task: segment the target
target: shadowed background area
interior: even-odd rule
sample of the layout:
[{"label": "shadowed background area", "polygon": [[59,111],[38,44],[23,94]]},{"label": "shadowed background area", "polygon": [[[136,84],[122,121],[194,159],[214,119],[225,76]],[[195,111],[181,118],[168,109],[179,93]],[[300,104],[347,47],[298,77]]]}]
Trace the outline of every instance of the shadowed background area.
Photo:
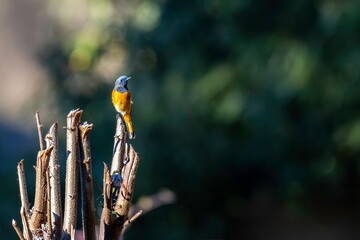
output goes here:
[{"label": "shadowed background area", "polygon": [[[31,203],[34,195],[34,166],[38,146],[34,115],[38,108],[46,130],[56,120],[62,128],[66,123],[66,113],[77,107],[84,109],[82,120],[94,123],[91,139],[95,186],[96,205],[101,208],[100,188],[102,184],[103,162],[109,163],[112,152],[116,113],[111,103],[111,90],[118,75],[130,75],[129,87],[133,98],[133,122],[137,138],[131,142],[142,159],[136,181],[134,202],[162,191],[177,195],[174,203],[158,207],[140,217],[125,233],[126,239],[322,239],[358,239],[360,234],[360,4],[356,0],[290,1],[207,0],[179,1],[172,0],[142,1],[79,0],[47,1],[4,0],[0,2],[0,165],[1,196],[0,205],[0,235],[6,239],[16,239],[11,224],[11,218],[20,221],[19,212],[20,204],[16,171],[16,163],[24,157]],[[65,171],[65,130],[59,130],[63,176]],[[151,201],[141,201],[144,207],[151,207]]]}]

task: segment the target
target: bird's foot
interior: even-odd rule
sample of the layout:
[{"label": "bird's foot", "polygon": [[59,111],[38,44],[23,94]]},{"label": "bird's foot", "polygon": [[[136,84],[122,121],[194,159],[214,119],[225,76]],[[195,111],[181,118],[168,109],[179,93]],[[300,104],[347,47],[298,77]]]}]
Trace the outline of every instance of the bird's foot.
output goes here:
[{"label": "bird's foot", "polygon": [[133,133],[128,133],[129,139],[135,139],[136,135],[135,136],[135,132],[131,132]]}]

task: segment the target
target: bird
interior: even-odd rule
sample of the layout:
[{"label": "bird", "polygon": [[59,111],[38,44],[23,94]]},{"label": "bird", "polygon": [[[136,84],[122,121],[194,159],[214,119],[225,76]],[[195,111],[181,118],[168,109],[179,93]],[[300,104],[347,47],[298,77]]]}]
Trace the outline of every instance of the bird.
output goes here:
[{"label": "bird", "polygon": [[132,123],[131,118],[131,114],[132,104],[130,92],[127,86],[127,82],[131,77],[124,76],[120,76],[115,82],[115,86],[113,90],[112,91],[112,102],[117,112],[121,114],[125,122],[129,138],[129,139],[133,139],[135,138],[135,134]]}]

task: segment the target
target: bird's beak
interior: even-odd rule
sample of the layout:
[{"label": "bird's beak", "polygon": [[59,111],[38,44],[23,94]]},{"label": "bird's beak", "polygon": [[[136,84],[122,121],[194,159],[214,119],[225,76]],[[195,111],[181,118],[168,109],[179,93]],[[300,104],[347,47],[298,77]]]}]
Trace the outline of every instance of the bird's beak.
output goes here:
[{"label": "bird's beak", "polygon": [[130,77],[129,77],[125,80],[127,81],[132,78]]}]

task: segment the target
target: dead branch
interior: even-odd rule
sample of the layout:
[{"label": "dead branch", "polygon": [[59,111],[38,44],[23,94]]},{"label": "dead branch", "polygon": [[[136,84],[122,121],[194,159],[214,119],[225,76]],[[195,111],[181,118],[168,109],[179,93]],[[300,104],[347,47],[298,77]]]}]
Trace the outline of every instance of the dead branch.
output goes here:
[{"label": "dead branch", "polygon": [[131,215],[141,210],[143,210],[144,214],[155,209],[164,205],[171,204],[175,202],[176,200],[176,194],[172,191],[168,189],[163,189],[156,193],[149,196],[143,196],[139,198],[136,204],[132,204],[129,214]]},{"label": "dead branch", "polygon": [[114,219],[115,219],[112,215],[112,181],[110,173],[108,168],[106,164],[104,163],[103,185],[103,209],[100,222],[99,240],[112,239],[117,239],[113,233],[112,227]]},{"label": "dead branch", "polygon": [[[46,136],[46,150],[44,144],[42,136],[42,127],[38,111],[35,116],[39,138],[40,148],[36,163],[36,184],[34,206],[30,212],[22,159],[18,165],[19,186],[22,206],[20,211],[23,228],[22,233],[14,220],[13,226],[20,239],[28,240],[37,239],[75,239],[75,235],[78,206],[78,193],[82,193],[82,215],[83,235],[84,239],[96,239],[95,228],[95,215],[91,156],[89,135],[94,125],[86,123],[80,124],[82,109],[71,110],[67,116],[66,139],[66,150],[67,154],[66,165],[65,195],[64,214],[62,214],[61,203],[59,155],[58,150],[58,123],[53,124]],[[125,125],[122,118],[117,115],[111,172],[104,163],[103,194],[104,199],[98,239],[102,240],[109,239],[119,239],[124,229],[139,217],[143,211],[139,210],[135,215],[129,217],[135,182],[136,174],[140,160],[132,145],[126,143],[127,138]],[[81,191],[78,190],[78,171],[80,171],[80,181]],[[62,223],[62,215],[64,218]]]},{"label": "dead branch", "polygon": [[24,161],[23,159],[18,163],[17,170],[19,182],[20,196],[21,200],[21,204],[24,208],[25,213],[28,214],[29,212],[29,205],[27,189],[25,174],[24,169]]},{"label": "dead branch", "polygon": [[114,174],[116,172],[121,172],[122,166],[123,168],[124,163],[125,145],[127,137],[125,124],[122,118],[118,113],[117,115],[116,130],[114,138],[115,138],[114,142],[113,155],[110,174]]},{"label": "dead branch", "polygon": [[50,203],[50,209],[51,227],[53,234],[53,239],[60,239],[62,230],[62,211],[61,200],[60,177],[60,167],[59,163],[58,140],[58,123],[54,123],[50,128],[45,138],[47,147],[53,146],[53,151],[51,152],[49,164],[49,181],[50,195],[49,199]]},{"label": "dead branch", "polygon": [[129,161],[125,164],[122,170],[123,182],[121,186],[121,194],[119,194],[118,198],[115,205],[114,209],[118,216],[124,218],[124,222],[127,220],[128,214],[130,207],[135,183],[136,173],[140,160],[137,154],[133,148],[131,144],[130,143],[130,148],[128,156],[129,157]]},{"label": "dead branch", "polygon": [[50,179],[49,170],[47,170],[46,173],[46,185],[47,203],[46,208],[47,212],[46,214],[47,218],[47,222],[46,226],[47,226],[46,230],[48,235],[50,238],[51,239],[53,239],[53,231],[52,224],[51,207],[51,202],[50,195],[51,197],[50,188],[50,184],[49,186]]},{"label": "dead branch", "polygon": [[125,222],[123,225],[123,230],[125,230],[125,229],[128,225],[136,220],[143,212],[142,210],[139,210],[134,216],[127,220]]},{"label": "dead branch", "polygon": [[25,240],[25,238],[17,224],[17,223],[13,218],[12,223],[12,225],[18,236],[20,240]]},{"label": "dead branch", "polygon": [[72,227],[76,229],[77,208],[78,188],[78,163],[79,157],[78,134],[78,125],[82,114],[82,110],[77,109],[71,111],[67,116],[66,146],[67,152],[66,169],[65,192],[65,200],[64,215],[63,230],[62,239],[71,239],[71,231]]},{"label": "dead branch", "polygon": [[40,150],[44,150],[44,145],[43,138],[42,129],[43,125],[41,124],[40,119],[39,111],[36,111],[35,117],[37,126],[39,141],[40,146]]},{"label": "dead branch", "polygon": [[92,168],[92,164],[90,148],[90,144],[89,135],[92,129],[93,125],[85,122],[79,125],[79,135],[80,139],[79,143],[80,147],[80,172],[81,176],[80,179],[82,199],[82,215],[83,231],[83,235],[84,239],[95,240],[95,217],[94,198],[93,189]]},{"label": "dead branch", "polygon": [[46,184],[47,186],[46,178],[46,174],[48,167],[50,154],[53,148],[52,146],[44,150],[39,151],[37,158],[36,173],[35,197],[33,210],[29,222],[29,228],[33,235],[34,236],[42,236],[42,232],[41,225],[46,222],[46,207],[47,199]]},{"label": "dead branch", "polygon": [[26,214],[23,206],[22,206],[20,210],[20,215],[22,220],[23,230],[24,237],[28,240],[32,240],[32,235],[29,229],[29,224],[27,216],[27,212]]},{"label": "dead branch", "polygon": [[[132,198],[136,174],[139,163],[139,159],[131,144],[130,149],[128,153],[128,144],[126,144],[126,140],[125,125],[122,118],[118,114],[117,119],[117,124],[114,142],[114,152],[112,162],[111,175],[108,170],[106,164],[104,170],[104,187],[103,191],[104,197],[104,205],[100,223],[100,233],[99,240],[108,239],[119,239],[120,236],[124,227],[128,225],[131,221],[128,216]],[[141,214],[139,213],[132,219],[134,220]]]}]

